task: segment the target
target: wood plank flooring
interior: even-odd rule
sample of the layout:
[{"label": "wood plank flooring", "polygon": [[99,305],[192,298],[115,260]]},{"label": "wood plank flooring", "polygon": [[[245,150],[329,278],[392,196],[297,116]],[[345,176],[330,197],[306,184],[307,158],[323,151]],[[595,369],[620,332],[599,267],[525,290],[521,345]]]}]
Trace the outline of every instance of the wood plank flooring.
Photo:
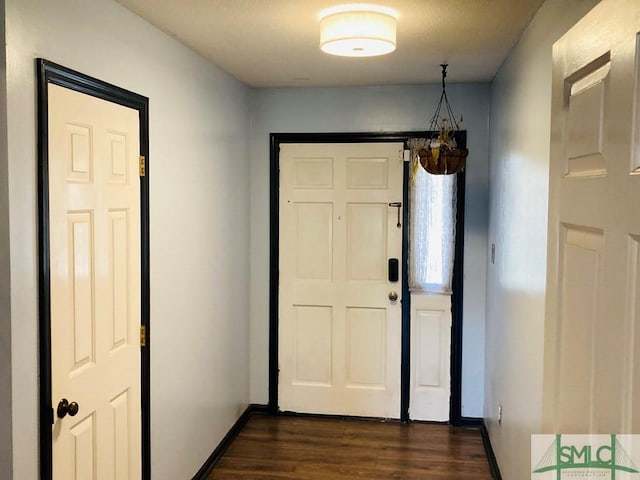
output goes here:
[{"label": "wood plank flooring", "polygon": [[423,479],[492,480],[479,429],[458,428],[445,425],[409,424],[342,419],[253,415],[206,480],[330,480],[365,479],[371,480],[392,479],[419,480]]}]

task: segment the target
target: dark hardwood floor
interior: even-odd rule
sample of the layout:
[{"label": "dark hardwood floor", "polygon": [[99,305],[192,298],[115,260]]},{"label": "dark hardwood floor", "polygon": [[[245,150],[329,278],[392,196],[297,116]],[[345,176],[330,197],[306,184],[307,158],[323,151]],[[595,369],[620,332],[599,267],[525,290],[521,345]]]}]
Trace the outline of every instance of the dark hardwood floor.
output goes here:
[{"label": "dark hardwood floor", "polygon": [[345,419],[327,419],[323,418],[253,415],[209,476],[207,480],[252,480],[282,479],[298,480],[395,479],[418,480],[423,479],[492,480],[479,430],[428,424],[406,424]]}]

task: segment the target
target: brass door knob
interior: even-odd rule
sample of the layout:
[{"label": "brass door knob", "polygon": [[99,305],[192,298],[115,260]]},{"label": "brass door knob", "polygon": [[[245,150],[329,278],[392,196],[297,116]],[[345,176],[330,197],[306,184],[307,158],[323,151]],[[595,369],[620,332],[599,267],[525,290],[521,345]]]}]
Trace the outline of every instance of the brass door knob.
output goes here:
[{"label": "brass door knob", "polygon": [[388,296],[389,300],[393,302],[397,301],[398,297],[398,294],[394,291],[390,291]]}]

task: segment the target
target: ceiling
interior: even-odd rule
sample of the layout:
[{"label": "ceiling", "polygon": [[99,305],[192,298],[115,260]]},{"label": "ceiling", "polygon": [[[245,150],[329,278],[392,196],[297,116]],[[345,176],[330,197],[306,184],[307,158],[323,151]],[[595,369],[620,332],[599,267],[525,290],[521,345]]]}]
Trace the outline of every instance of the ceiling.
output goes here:
[{"label": "ceiling", "polygon": [[381,57],[357,58],[334,57],[319,51],[319,14],[323,9],[343,3],[338,0],[117,0],[123,5],[165,32],[173,36],[247,85],[258,87],[297,86],[329,86],[418,84],[439,82],[441,77],[439,63],[449,63],[447,82],[490,82],[506,56],[544,0],[371,0],[367,2],[394,8],[399,14],[397,29],[397,51]]}]

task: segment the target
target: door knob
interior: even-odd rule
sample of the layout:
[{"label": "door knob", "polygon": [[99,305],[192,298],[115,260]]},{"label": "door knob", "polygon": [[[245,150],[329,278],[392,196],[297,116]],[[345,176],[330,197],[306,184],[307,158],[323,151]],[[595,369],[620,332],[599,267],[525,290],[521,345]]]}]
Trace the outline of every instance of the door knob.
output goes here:
[{"label": "door knob", "polygon": [[67,414],[72,417],[76,415],[79,410],[79,406],[77,402],[73,402],[69,403],[67,399],[63,398],[59,403],[57,407],[57,415],[60,419],[64,418]]},{"label": "door knob", "polygon": [[389,300],[393,302],[397,301],[398,297],[398,294],[394,291],[390,291],[388,296]]}]

